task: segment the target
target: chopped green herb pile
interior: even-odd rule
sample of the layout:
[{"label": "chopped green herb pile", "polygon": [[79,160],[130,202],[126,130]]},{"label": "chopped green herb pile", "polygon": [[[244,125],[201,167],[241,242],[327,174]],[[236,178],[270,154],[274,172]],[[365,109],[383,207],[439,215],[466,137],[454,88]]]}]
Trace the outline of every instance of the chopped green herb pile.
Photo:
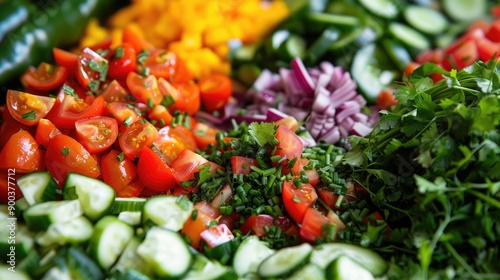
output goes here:
[{"label": "chopped green herb pile", "polygon": [[[351,231],[356,238],[349,239],[340,234],[341,239],[373,248],[393,261],[387,276],[396,279],[407,278],[412,275],[422,279],[490,279],[500,277],[500,175],[500,66],[492,62],[486,64],[479,62],[464,70],[447,72],[431,64],[425,64],[410,75],[408,82],[413,86],[403,86],[394,93],[400,104],[391,112],[384,112],[379,124],[368,138],[350,137],[352,148],[342,159],[347,169],[352,169],[352,178],[368,190],[371,199],[367,202],[382,214],[393,232],[388,232],[381,227],[358,228],[359,233],[353,232],[353,221],[345,233]],[[432,73],[441,73],[447,78],[436,84],[427,76]]]}]

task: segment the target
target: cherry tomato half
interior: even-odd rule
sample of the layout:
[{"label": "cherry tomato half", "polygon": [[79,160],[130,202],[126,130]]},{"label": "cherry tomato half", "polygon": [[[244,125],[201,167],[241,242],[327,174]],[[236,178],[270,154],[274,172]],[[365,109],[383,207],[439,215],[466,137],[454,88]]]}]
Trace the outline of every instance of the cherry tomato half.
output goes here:
[{"label": "cherry tomato half", "polygon": [[56,100],[55,98],[48,97],[35,95],[27,93],[14,90],[7,90],[7,107],[12,117],[16,120],[23,124],[31,126],[36,125],[41,118],[45,117],[55,104]]},{"label": "cherry tomato half", "polygon": [[230,78],[224,75],[220,74],[213,74],[199,80],[200,94],[201,102],[206,110],[210,112],[218,110],[224,107],[232,93],[232,86]]},{"label": "cherry tomato half", "polygon": [[303,221],[306,210],[312,206],[316,202],[317,198],[317,194],[314,188],[310,184],[306,183],[302,183],[300,188],[295,187],[293,183],[289,181],[285,181],[283,184],[282,196],[284,205],[287,212],[292,219],[299,224]]},{"label": "cherry tomato half", "polygon": [[157,129],[150,123],[146,121],[139,120],[135,122],[124,130],[119,137],[119,145],[120,147],[127,157],[133,160],[139,155],[144,147],[148,147],[155,142],[159,135]]},{"label": "cherry tomato half", "polygon": [[79,120],[75,122],[75,127],[78,141],[91,153],[95,153],[103,151],[109,147],[114,143],[117,138],[118,134],[118,125],[117,121],[113,118],[101,116],[93,117]]},{"label": "cherry tomato half", "polygon": [[29,67],[21,77],[21,80],[25,87],[30,87],[42,91],[48,91],[53,90],[59,87],[63,84],[67,77],[67,71],[65,67],[60,66],[56,66],[43,62],[39,64],[38,68],[33,67]]},{"label": "cherry tomato half", "polygon": [[20,173],[41,170],[44,168],[43,152],[39,147],[32,135],[28,131],[21,130],[10,137],[3,148],[0,154],[0,169],[8,169],[12,168],[17,170]]}]

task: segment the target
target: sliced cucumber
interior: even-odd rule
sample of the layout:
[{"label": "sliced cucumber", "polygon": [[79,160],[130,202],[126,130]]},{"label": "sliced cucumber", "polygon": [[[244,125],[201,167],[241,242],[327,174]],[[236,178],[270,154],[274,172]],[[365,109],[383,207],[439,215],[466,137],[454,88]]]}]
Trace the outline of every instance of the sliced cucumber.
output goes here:
[{"label": "sliced cucumber", "polygon": [[113,216],[105,216],[98,221],[91,237],[89,246],[90,250],[90,255],[97,261],[98,265],[104,269],[108,269],[115,263],[127,244],[131,239],[133,237],[134,231],[132,227]]},{"label": "sliced cucumber", "polygon": [[179,231],[183,226],[185,222],[191,215],[193,208],[193,203],[184,196],[158,196],[149,199],[144,206],[142,215],[143,223],[147,225],[151,223],[158,226],[175,231]]},{"label": "sliced cucumber", "polygon": [[56,182],[48,171],[40,171],[27,174],[21,177],[17,180],[17,184],[23,194],[24,199],[25,198],[29,205],[33,205],[37,203],[48,201],[53,201],[57,199],[60,191]]},{"label": "sliced cucumber", "polygon": [[243,277],[247,275],[257,273],[257,269],[260,263],[265,259],[274,253],[275,251],[267,246],[265,242],[259,240],[258,236],[252,235],[243,240],[237,250],[234,256],[233,263],[233,267],[238,276]]},{"label": "sliced cucumber", "polygon": [[95,221],[107,213],[112,205],[115,198],[115,192],[112,187],[100,180],[75,173],[70,172],[67,176],[64,187],[64,199],[78,199],[80,202],[85,215]]},{"label": "sliced cucumber", "polygon": [[292,34],[283,42],[278,50],[282,58],[288,60],[297,57],[303,58],[305,54],[307,46],[307,41],[306,43],[305,39],[298,35]]},{"label": "sliced cucumber", "polygon": [[22,271],[18,271],[15,267],[8,266],[4,264],[0,264],[0,279],[17,280],[31,280],[31,277],[26,273]]},{"label": "sliced cucumber", "polygon": [[140,212],[123,211],[118,214],[118,219],[132,226],[137,226],[141,224],[142,217],[142,213]]},{"label": "sliced cucumber", "polygon": [[221,280],[225,279],[229,280],[234,279],[238,279],[235,273],[231,267],[225,266],[216,261],[212,261],[207,258],[201,254],[196,254],[194,261],[194,263],[189,271],[183,278],[185,280],[196,280],[200,279],[213,280]]},{"label": "sliced cucumber", "polygon": [[122,273],[115,272],[107,279],[112,280],[151,280],[152,278],[140,272],[133,269],[130,269]]},{"label": "sliced cucumber", "polygon": [[391,19],[397,17],[400,11],[399,5],[397,0],[359,0],[359,1],[363,7],[373,14],[381,17]]},{"label": "sliced cucumber", "polygon": [[137,254],[143,258],[147,264],[151,266],[157,276],[161,277],[176,278],[180,277],[187,273],[192,263],[193,257],[187,245],[182,237],[179,233],[164,228],[156,227],[152,227],[147,233],[144,241],[141,243],[137,249]]},{"label": "sliced cucumber", "polygon": [[487,13],[487,0],[443,0],[442,3],[443,10],[446,12],[449,17],[456,21],[473,21],[480,18],[484,17]]},{"label": "sliced cucumber", "polygon": [[424,33],[429,34],[435,35],[443,32],[447,29],[449,25],[448,21],[444,15],[440,12],[435,9],[429,7],[417,5],[411,5],[406,7],[403,13],[406,22],[414,28]]},{"label": "sliced cucumber", "polygon": [[388,32],[397,39],[410,48],[418,50],[422,50],[429,49],[431,46],[430,41],[421,33],[408,25],[396,22],[391,22],[388,27]]},{"label": "sliced cucumber", "polygon": [[13,218],[8,220],[4,220],[3,219],[4,223],[0,229],[0,259],[4,262],[8,262],[13,259],[18,262],[25,258],[34,247],[34,240],[31,234],[25,226],[18,223]]},{"label": "sliced cucumber", "polygon": [[15,210],[15,214],[18,219],[22,220],[24,219],[23,216],[24,211],[28,209],[30,206],[26,199],[23,197],[16,201]]},{"label": "sliced cucumber", "polygon": [[311,262],[319,266],[320,268],[325,269],[328,265],[330,263],[341,256],[346,256],[353,260],[366,269],[375,276],[380,276],[384,274],[388,268],[387,262],[378,254],[371,250],[358,246],[349,244],[337,243],[329,243],[316,247],[313,251],[311,257]]},{"label": "sliced cucumber", "polygon": [[36,242],[41,246],[64,245],[69,243],[74,244],[85,242],[90,239],[93,231],[93,225],[85,216],[81,216],[66,222],[59,223],[55,223],[49,226],[47,230],[38,234],[36,238]]},{"label": "sliced cucumber", "polygon": [[115,265],[110,270],[119,272],[121,274],[125,274],[129,270],[133,270],[141,273],[148,276],[153,274],[151,267],[147,265],[145,261],[137,254],[137,249],[141,243],[140,239],[133,237],[127,244]]},{"label": "sliced cucumber", "polygon": [[[316,265],[310,263],[308,264],[307,264],[302,268],[290,276],[285,279],[292,280],[325,280],[325,274],[323,270]],[[329,278],[327,279],[331,279],[333,278]],[[358,278],[354,278],[352,279],[356,279]]]},{"label": "sliced cucumber", "polygon": [[72,279],[80,279],[97,280],[101,279],[104,280],[104,275],[99,267],[90,257],[86,255],[82,248],[74,247],[69,247],[67,251],[66,258],[66,264],[69,271]]},{"label": "sliced cucumber", "polygon": [[55,267],[50,268],[41,279],[42,280],[72,280],[72,277],[69,271],[65,268],[63,268],[55,266]]},{"label": "sliced cucumber", "polygon": [[77,200],[67,200],[65,201],[52,201],[39,203],[32,206],[27,209],[23,214],[24,219],[29,229],[35,231],[48,229],[49,226],[54,223],[63,223],[69,221],[78,217],[82,215],[83,211],[80,202]]},{"label": "sliced cucumber", "polygon": [[17,269],[25,272],[31,276],[34,276],[30,274],[37,269],[40,265],[40,258],[41,260],[39,253],[35,250],[31,250],[26,257],[19,262],[16,268]]},{"label": "sliced cucumber", "polygon": [[391,39],[383,39],[382,42],[382,47],[383,45],[385,51],[394,64],[396,65],[402,73],[409,63],[413,61],[413,60],[410,54],[406,48],[399,42]]},{"label": "sliced cucumber", "polygon": [[345,256],[340,256],[328,265],[325,272],[327,279],[350,280],[350,279],[363,280],[370,280],[374,279],[373,275],[366,269],[356,262]]},{"label": "sliced cucumber", "polygon": [[332,27],[330,27],[325,29],[312,45],[308,48],[304,58],[305,63],[313,64],[317,63],[322,56],[328,51],[333,43],[339,39],[340,33],[338,30]]},{"label": "sliced cucumber", "polygon": [[117,197],[114,201],[112,207],[110,211],[110,214],[118,214],[125,211],[130,212],[138,211],[142,211],[147,200],[148,199],[135,197],[133,198],[123,198]]},{"label": "sliced cucumber", "polygon": [[299,268],[308,261],[310,256],[313,248],[309,243],[304,243],[299,245],[285,248],[279,250],[262,261],[257,270],[258,275],[262,277],[280,277],[292,273]]}]

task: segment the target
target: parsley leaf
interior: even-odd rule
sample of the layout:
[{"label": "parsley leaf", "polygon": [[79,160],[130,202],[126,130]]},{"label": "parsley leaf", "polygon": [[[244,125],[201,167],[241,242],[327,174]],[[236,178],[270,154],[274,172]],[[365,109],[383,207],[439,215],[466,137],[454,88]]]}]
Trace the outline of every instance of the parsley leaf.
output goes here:
[{"label": "parsley leaf", "polygon": [[249,129],[249,133],[258,144],[258,145],[263,146],[268,143],[270,143],[275,139],[276,129],[275,125],[273,123],[269,123],[261,122],[263,123],[254,122],[250,124]]}]

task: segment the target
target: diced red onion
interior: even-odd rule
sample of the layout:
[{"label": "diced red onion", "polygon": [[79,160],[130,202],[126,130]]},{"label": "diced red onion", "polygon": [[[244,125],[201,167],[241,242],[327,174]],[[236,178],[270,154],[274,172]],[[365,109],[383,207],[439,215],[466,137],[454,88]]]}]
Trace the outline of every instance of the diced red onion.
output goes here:
[{"label": "diced red onion", "polygon": [[351,119],[353,118],[347,117],[340,123],[339,122],[339,126],[343,127],[346,131],[351,131],[352,128],[355,123],[355,121]]},{"label": "diced red onion", "polygon": [[331,62],[327,61],[324,61],[319,64],[319,67],[323,73],[330,75],[332,75],[334,71],[334,66]]},{"label": "diced red onion", "polygon": [[303,90],[306,95],[310,95],[313,94],[314,90],[314,84],[308,72],[301,59],[297,57],[293,59],[292,60],[290,64],[294,74],[299,84],[299,85]]},{"label": "diced red onion", "polygon": [[357,122],[353,125],[352,130],[352,132],[358,135],[363,137],[369,134],[372,130],[373,129],[364,124],[359,122]]},{"label": "diced red onion", "polygon": [[345,102],[339,107],[339,111],[336,115],[335,118],[337,122],[337,123],[341,123],[348,117],[358,112],[359,112],[361,107],[359,105],[356,101],[351,100]]},{"label": "diced red onion", "polygon": [[273,75],[274,75],[269,69],[266,69],[262,70],[258,77],[254,82],[251,88],[257,92],[263,91],[261,90],[267,89],[273,86]]},{"label": "diced red onion", "polygon": [[332,143],[337,143],[340,139],[340,132],[339,127],[335,126],[334,128],[330,130],[321,137],[321,140],[324,140],[325,142]]},{"label": "diced red onion", "polygon": [[266,113],[266,121],[271,122],[277,121],[287,117],[290,116],[274,108],[268,108],[268,109]]},{"label": "diced red onion", "polygon": [[316,93],[317,91],[316,96],[312,106],[312,110],[319,113],[323,113],[326,110],[330,103],[330,92],[325,88],[317,88]]}]

